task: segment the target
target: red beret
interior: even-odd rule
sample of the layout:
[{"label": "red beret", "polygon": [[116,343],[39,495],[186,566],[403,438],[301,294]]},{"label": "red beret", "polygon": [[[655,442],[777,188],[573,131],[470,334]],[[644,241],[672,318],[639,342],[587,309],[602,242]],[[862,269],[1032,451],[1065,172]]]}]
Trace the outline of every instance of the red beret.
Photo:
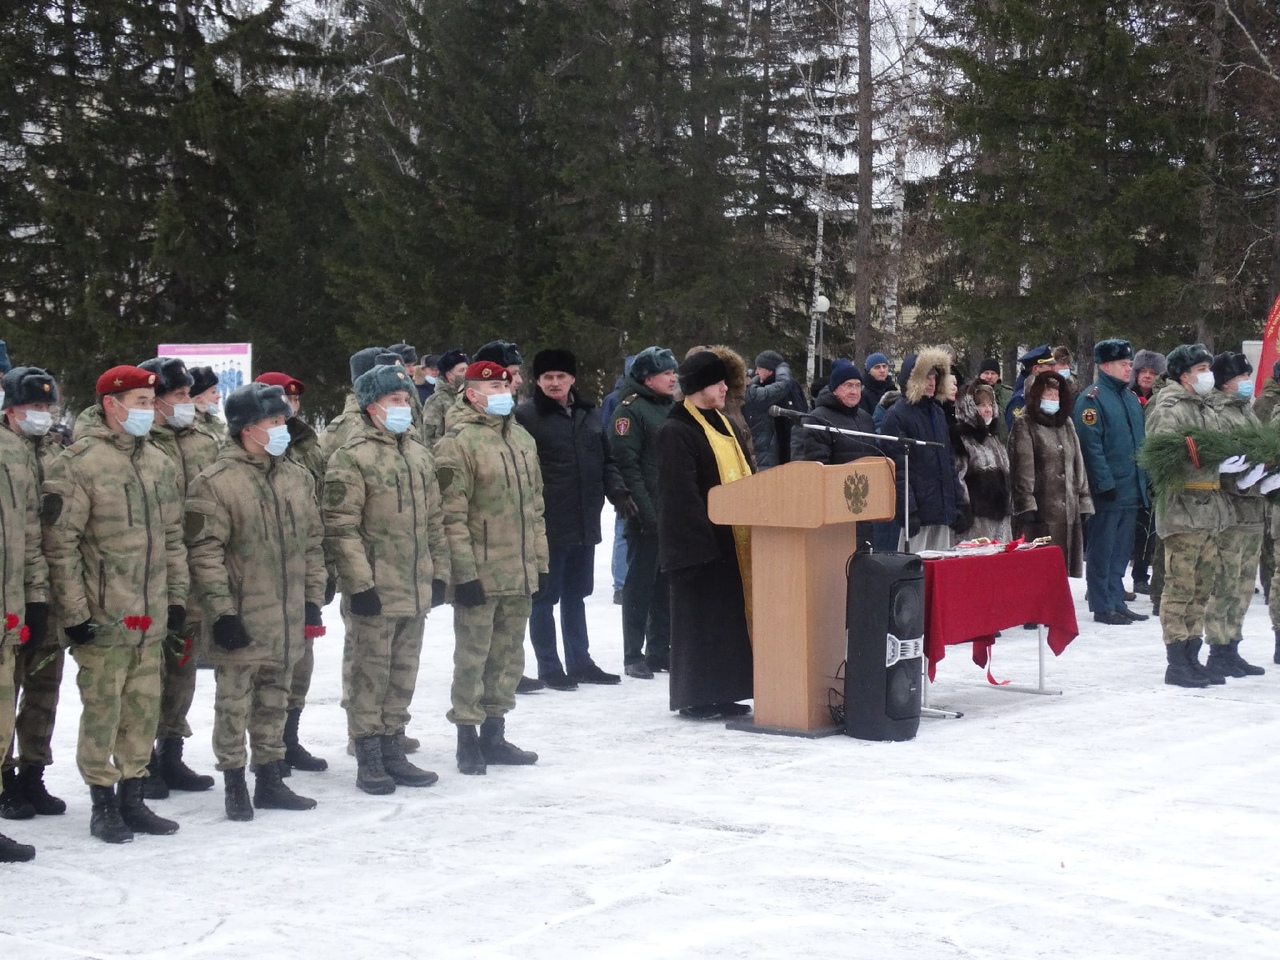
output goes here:
[{"label": "red beret", "polygon": [[478,361],[469,365],[466,371],[465,379],[475,381],[497,381],[510,382],[511,376],[507,368],[492,361]]},{"label": "red beret", "polygon": [[153,372],[129,365],[119,365],[108,370],[99,377],[96,384],[96,394],[102,396],[119,393],[134,389],[150,388],[154,390],[158,376]]},{"label": "red beret", "polygon": [[269,385],[282,387],[286,395],[290,397],[301,397],[305,392],[305,384],[295,378],[280,372],[267,372],[256,378],[256,382]]}]

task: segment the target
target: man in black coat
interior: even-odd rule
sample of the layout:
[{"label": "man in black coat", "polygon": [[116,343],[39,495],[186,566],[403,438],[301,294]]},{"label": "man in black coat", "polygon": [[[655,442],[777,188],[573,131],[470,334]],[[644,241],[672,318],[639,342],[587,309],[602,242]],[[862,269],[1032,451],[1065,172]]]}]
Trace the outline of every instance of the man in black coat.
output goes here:
[{"label": "man in black coat", "polygon": [[[612,457],[595,406],[575,390],[576,358],[569,350],[543,350],[533,358],[535,385],[532,397],[516,406],[515,418],[535,439],[543,481],[544,514],[549,550],[549,573],[546,588],[534,595],[528,630],[538,660],[539,678],[554,690],[573,690],[580,683],[619,684],[620,676],[599,669],[590,656],[584,601],[593,591],[594,546],[602,540],[600,518],[606,495],[623,516],[634,516],[637,510]],[[554,608],[558,602],[565,653],[563,668],[558,655]]]}]

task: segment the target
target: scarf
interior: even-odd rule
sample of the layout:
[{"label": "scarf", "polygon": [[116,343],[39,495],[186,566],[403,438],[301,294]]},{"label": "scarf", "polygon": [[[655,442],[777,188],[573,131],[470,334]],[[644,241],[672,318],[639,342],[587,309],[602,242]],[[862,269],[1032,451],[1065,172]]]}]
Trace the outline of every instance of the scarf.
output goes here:
[{"label": "scarf", "polygon": [[[683,402],[684,408],[702,428],[713,453],[721,483],[726,484],[751,475],[751,469],[730,425],[719,411],[702,411],[686,398]],[[742,583],[748,634],[752,633],[751,547],[750,526],[734,525],[732,529],[738,566]],[[710,420],[711,416],[715,416],[724,427],[725,433],[719,432]]]}]

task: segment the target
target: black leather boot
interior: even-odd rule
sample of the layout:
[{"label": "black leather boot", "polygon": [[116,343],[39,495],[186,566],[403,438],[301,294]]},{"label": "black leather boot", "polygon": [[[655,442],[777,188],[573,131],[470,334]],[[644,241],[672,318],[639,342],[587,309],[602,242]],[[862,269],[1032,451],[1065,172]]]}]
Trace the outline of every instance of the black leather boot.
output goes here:
[{"label": "black leather boot", "polygon": [[223,770],[225,793],[225,809],[228,820],[245,822],[254,820],[254,813],[246,784],[245,767]]},{"label": "black leather boot", "polygon": [[308,772],[321,772],[327,770],[328,765],[326,760],[314,756],[304,747],[299,743],[298,734],[301,708],[288,711],[284,732],[285,760],[292,768]]},{"label": "black leather boot", "polygon": [[[1233,664],[1242,672],[1240,676],[1256,676],[1265,675],[1265,668],[1254,665],[1243,659],[1239,653],[1239,646],[1242,640],[1238,639],[1228,645],[1229,656]],[[34,803],[34,798],[28,797]]]},{"label": "black leather boot", "polygon": [[456,756],[459,772],[465,775],[486,775],[486,764],[480,746],[476,727],[472,725],[460,724],[457,728],[458,742]]},{"label": "black leather boot", "polygon": [[1218,673],[1224,677],[1241,678],[1246,675],[1245,671],[1235,663],[1230,654],[1230,646],[1226,644],[1210,644],[1208,654],[1204,668],[1211,673]]},{"label": "black leather boot", "polygon": [[437,782],[438,774],[418,767],[406,759],[403,743],[403,733],[380,737],[383,766],[386,772],[398,786],[425,787]]},{"label": "black leather boot", "polygon": [[2,776],[2,795],[0,795],[0,818],[11,820],[24,820],[33,818],[36,814],[35,808],[26,798],[18,783],[17,769],[4,770]]},{"label": "black leather boot", "polygon": [[158,836],[172,835],[178,831],[179,827],[178,823],[159,816],[149,809],[144,802],[143,789],[145,777],[121,780],[118,793],[120,817],[128,827],[136,833]]},{"label": "black leather boot", "polygon": [[183,760],[184,739],[180,737],[171,737],[158,741],[158,755],[160,759],[163,779],[171,790],[194,792],[204,791],[212,788],[215,782],[212,776],[198,774],[187,766]]},{"label": "black leather boot", "polygon": [[17,842],[0,833],[0,863],[11,863],[28,862],[34,859],[36,851],[34,846]]},{"label": "black leather boot", "polygon": [[355,739],[355,744],[358,769],[356,786],[364,792],[375,795],[384,795],[393,793],[396,788],[396,782],[387,772],[383,764],[381,738],[375,735]]},{"label": "black leather boot", "polygon": [[157,749],[153,748],[152,755],[148,765],[148,776],[144,785],[144,799],[151,800],[167,799],[171,793],[163,775],[162,766]]},{"label": "black leather boot", "polygon": [[1210,685],[1209,679],[1200,671],[1195,670],[1188,661],[1185,640],[1166,644],[1167,664],[1164,683],[1189,688],[1203,688]]},{"label": "black leather boot", "polygon": [[61,815],[66,812],[66,803],[61,799],[49,794],[43,780],[44,766],[37,764],[22,764],[19,769],[16,780],[22,795],[34,809],[37,815],[46,816]]},{"label": "black leather boot", "polygon": [[538,755],[531,751],[525,751],[505,740],[505,717],[488,717],[480,727],[480,750],[487,765],[530,765],[537,762]]},{"label": "black leather boot", "polygon": [[114,787],[110,786],[90,786],[92,804],[91,821],[91,835],[108,843],[117,844],[129,842],[134,839],[133,830],[123,821]]},{"label": "black leather boot", "polygon": [[282,780],[279,763],[268,763],[260,766],[256,772],[253,802],[254,807],[259,809],[306,810],[313,809],[317,804],[316,800],[298,795]]},{"label": "black leather boot", "polygon": [[1225,684],[1226,678],[1222,672],[1207,665],[1199,662],[1198,654],[1203,644],[1202,638],[1194,638],[1186,641],[1186,649],[1187,661],[1194,672],[1207,679],[1210,684],[1218,685]]}]

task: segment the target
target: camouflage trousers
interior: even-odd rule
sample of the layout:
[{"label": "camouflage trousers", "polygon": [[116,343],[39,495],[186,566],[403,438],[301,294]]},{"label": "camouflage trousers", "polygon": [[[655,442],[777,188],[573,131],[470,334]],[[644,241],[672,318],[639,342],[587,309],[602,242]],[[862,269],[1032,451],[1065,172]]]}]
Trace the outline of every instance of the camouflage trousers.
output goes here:
[{"label": "camouflage trousers", "polygon": [[1223,563],[1217,534],[1196,532],[1171,534],[1163,538],[1164,560],[1164,579],[1160,617],[1165,644],[1201,638],[1203,634],[1205,613],[1219,570]]},{"label": "camouflage trousers", "polygon": [[402,733],[410,717],[409,709],[416,686],[425,621],[423,617],[365,617],[348,614],[345,618],[346,626],[343,665],[343,706],[347,714],[349,736],[355,739]]},{"label": "camouflage trousers", "polygon": [[215,713],[212,743],[219,771],[244,768],[248,761],[244,739],[247,731],[254,764],[261,765],[284,759],[283,735],[287,713],[286,703],[289,692],[290,672],[287,663],[221,663],[215,666]]},{"label": "camouflage trousers", "polygon": [[91,643],[70,648],[78,667],[77,682],[83,707],[77,749],[77,764],[83,780],[90,786],[110,786],[121,780],[146,776],[159,717],[162,663],[161,644],[114,646],[98,646]]},{"label": "camouflage trousers", "polygon": [[[17,705],[12,734],[3,763],[4,770],[14,769],[18,762],[48,767],[53,761],[51,743],[56,717],[61,683],[64,670],[65,655],[58,642],[48,642],[35,646],[27,644],[14,651],[13,683]],[[49,635],[55,635],[52,628]]]},{"label": "camouflage trousers", "polygon": [[[203,625],[199,623],[189,623],[186,628],[193,636],[193,644],[189,654],[170,639],[164,641],[162,692],[159,720],[156,739],[189,738],[193,733],[186,719],[195,697],[198,658],[204,633]],[[186,663],[181,662],[185,655]]]},{"label": "camouflage trousers", "polygon": [[463,725],[480,724],[489,716],[503,716],[516,707],[515,691],[524,669],[524,636],[532,605],[529,596],[505,596],[493,598],[479,607],[454,607],[454,632],[455,636],[454,673],[451,691],[451,708],[446,717],[453,723]]},{"label": "camouflage trousers", "polygon": [[[14,672],[16,651],[12,645],[0,645],[0,737],[7,742],[12,739],[14,731],[14,713],[15,693]],[[0,793],[4,792],[2,786],[0,786]]]},{"label": "camouflage trousers", "polygon": [[314,639],[310,637],[305,637],[302,655],[294,665],[292,670],[287,707],[289,711],[300,710],[305,706],[307,694],[309,690],[314,669]]},{"label": "camouflage trousers", "polygon": [[1241,627],[1255,588],[1262,541],[1262,528],[1258,526],[1228,528],[1216,536],[1221,562],[1217,569],[1210,598],[1205,611],[1205,641],[1210,644],[1227,644],[1241,638]]}]

